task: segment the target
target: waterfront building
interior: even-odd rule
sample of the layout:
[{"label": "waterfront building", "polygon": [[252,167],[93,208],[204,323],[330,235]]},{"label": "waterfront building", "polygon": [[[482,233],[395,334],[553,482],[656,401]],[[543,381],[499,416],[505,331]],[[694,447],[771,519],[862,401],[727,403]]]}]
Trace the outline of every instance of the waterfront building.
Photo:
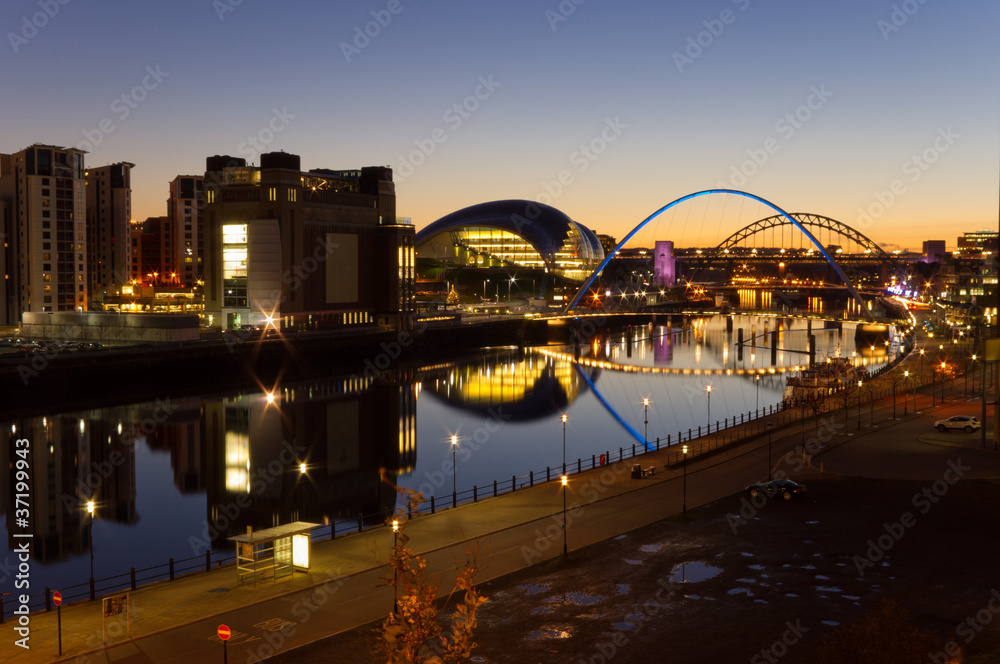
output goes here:
[{"label": "waterfront building", "polygon": [[0,155],[0,199],[5,200],[8,211],[4,228],[5,242],[4,262],[5,284],[3,291],[2,324],[17,325],[23,312],[46,312],[86,310],[88,306],[87,273],[86,189],[84,171],[84,150],[40,144],[34,144],[17,153]]},{"label": "waterfront building", "polygon": [[86,170],[87,268],[89,283],[88,289],[91,300],[102,300],[105,295],[113,293],[123,284],[130,280],[130,245],[131,197],[130,174],[135,165],[125,161],[110,165]]},{"label": "waterfront building", "polygon": [[289,330],[319,329],[352,326],[410,327],[414,316],[414,228],[397,220],[392,170],[386,166],[344,171],[321,169],[301,171],[299,155],[275,152],[262,154],[260,167],[247,166],[245,159],[222,156],[208,157],[204,179],[205,206],[203,211],[204,237],[205,314],[229,327],[266,324]]},{"label": "waterfront building", "polygon": [[178,176],[170,183],[167,215],[168,223],[164,229],[164,262],[162,274],[166,283],[173,285],[193,286],[203,279],[203,256],[204,234],[201,221],[201,207],[203,203],[203,176]]},{"label": "waterfront building", "polygon": [[542,270],[546,273],[577,283],[584,281],[604,258],[604,251],[596,234],[553,207],[527,200],[501,200],[474,205],[444,216],[417,233],[417,254],[419,258],[435,260],[451,265],[484,268],[525,268]]}]

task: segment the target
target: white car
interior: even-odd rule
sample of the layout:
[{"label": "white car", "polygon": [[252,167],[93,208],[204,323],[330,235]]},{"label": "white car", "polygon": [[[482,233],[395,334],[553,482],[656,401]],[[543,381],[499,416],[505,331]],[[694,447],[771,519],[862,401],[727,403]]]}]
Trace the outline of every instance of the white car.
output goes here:
[{"label": "white car", "polygon": [[960,415],[936,421],[933,426],[940,431],[945,432],[951,430],[961,430],[967,433],[971,433],[976,430],[980,429],[980,423],[976,417],[965,415]]}]

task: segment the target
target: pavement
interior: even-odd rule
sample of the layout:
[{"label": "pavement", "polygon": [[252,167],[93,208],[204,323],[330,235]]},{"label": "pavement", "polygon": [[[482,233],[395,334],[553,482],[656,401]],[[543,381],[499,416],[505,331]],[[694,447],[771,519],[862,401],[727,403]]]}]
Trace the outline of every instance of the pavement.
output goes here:
[{"label": "pavement", "polygon": [[[129,594],[128,624],[120,616],[103,619],[100,602],[82,602],[30,616],[30,649],[17,648],[11,618],[7,620],[0,662],[24,663],[37,662],[217,662],[223,656],[251,663],[384,618],[393,605],[392,589],[385,584],[383,566],[393,542],[391,528],[376,529],[313,544],[310,571],[252,586],[240,586],[232,565],[145,586]],[[941,434],[924,435],[929,421],[972,409],[963,396],[931,409],[929,396],[917,394],[918,413],[894,418],[888,416],[891,400],[876,402],[860,421],[862,430],[854,430],[853,408],[845,415],[822,415],[799,426],[795,411],[773,416],[779,423],[768,438],[759,421],[741,428],[757,427],[758,435],[740,444],[725,446],[736,431],[732,429],[696,440],[685,464],[676,446],[637,458],[643,466],[656,466],[657,474],[637,480],[630,477],[630,460],[570,476],[566,539],[571,552],[677,515],[685,505],[691,509],[726,497],[764,476],[775,460],[799,457],[811,467],[819,460],[829,470],[862,476],[889,463],[880,458],[866,458],[867,449],[854,449],[868,436],[889,434],[909,451],[901,461],[897,450],[891,463],[901,475],[915,479],[941,477],[941,463],[911,452],[922,438],[932,438],[932,448]],[[466,557],[470,546],[475,549],[481,584],[558,556],[562,550],[563,496],[558,480],[415,519],[405,526],[413,550],[426,558],[429,570],[437,574],[442,596],[450,590],[456,562]],[[1000,456],[991,450],[972,449],[979,435],[942,434],[974,454],[972,477],[1000,477]],[[810,459],[801,446],[807,435],[827,427],[830,432],[819,457]],[[225,645],[216,635],[219,624],[229,625],[233,635]],[[57,620],[61,620],[61,656]]]}]

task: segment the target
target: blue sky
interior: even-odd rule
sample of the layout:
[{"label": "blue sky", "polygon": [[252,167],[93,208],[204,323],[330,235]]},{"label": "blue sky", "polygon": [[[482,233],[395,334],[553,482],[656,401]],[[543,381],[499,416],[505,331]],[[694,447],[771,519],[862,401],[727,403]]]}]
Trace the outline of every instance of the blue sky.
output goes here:
[{"label": "blue sky", "polygon": [[[257,158],[261,148],[299,153],[305,168],[349,168],[386,163],[396,170],[399,215],[412,217],[418,228],[458,208],[496,198],[529,198],[549,202],[595,230],[622,237],[649,213],[686,193],[725,185],[753,192],[790,211],[811,212],[843,220],[889,248],[918,248],[923,239],[945,239],[951,247],[961,231],[996,227],[1000,173],[999,3],[986,0],[864,1],[712,0],[663,2],[380,0],[342,3],[246,0],[179,0],[167,2],[7,0],[0,9],[0,77],[3,93],[0,151],[13,152],[35,142],[90,147],[89,165],[133,161],[133,211],[136,218],[164,214],[168,183],[175,175],[199,173],[212,153]],[[724,203],[661,221],[636,240],[673,239],[681,244],[713,244],[767,212]]]}]

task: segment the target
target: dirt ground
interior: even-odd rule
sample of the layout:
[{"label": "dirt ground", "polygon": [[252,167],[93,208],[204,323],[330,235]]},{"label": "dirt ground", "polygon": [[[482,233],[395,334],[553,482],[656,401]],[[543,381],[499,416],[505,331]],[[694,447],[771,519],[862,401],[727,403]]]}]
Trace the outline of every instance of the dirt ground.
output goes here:
[{"label": "dirt ground", "polygon": [[[643,662],[698,663],[812,661],[821,639],[868,611],[882,596],[894,599],[911,612],[916,625],[972,652],[994,647],[999,640],[993,610],[1000,612],[1000,580],[996,563],[1000,550],[1000,484],[984,480],[924,482],[862,479],[826,474],[798,477],[809,489],[801,498],[753,503],[741,493],[688,512],[688,519],[668,519],[572,553],[569,561],[555,559],[480,586],[489,601],[480,609],[475,661],[488,663]],[[291,662],[374,661],[369,652],[376,624],[322,641],[274,660]]]}]

